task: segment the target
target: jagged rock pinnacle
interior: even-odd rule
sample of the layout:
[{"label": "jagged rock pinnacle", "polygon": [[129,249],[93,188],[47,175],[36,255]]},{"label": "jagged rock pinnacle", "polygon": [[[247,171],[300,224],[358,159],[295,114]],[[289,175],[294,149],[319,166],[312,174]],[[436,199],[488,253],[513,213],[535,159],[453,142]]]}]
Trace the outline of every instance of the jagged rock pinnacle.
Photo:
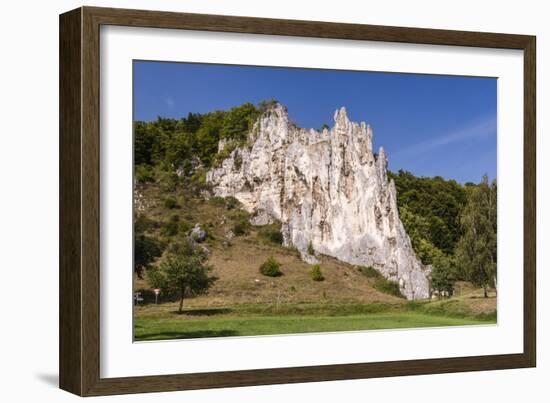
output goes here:
[{"label": "jagged rock pinnacle", "polygon": [[383,147],[375,158],[372,148],[372,129],[363,123],[359,124],[349,121],[345,108],[337,109],[334,115],[335,126],[331,129],[321,131],[300,129],[291,124],[284,106],[276,104],[260,117],[250,135],[248,146],[235,149],[220,167],[208,171],[207,178],[217,196],[234,196],[255,216],[270,217],[281,221],[284,245],[297,247],[305,261],[312,262],[315,257],[308,253],[309,245],[318,253],[332,256],[342,261],[358,265],[373,266],[389,279],[398,282],[402,293],[409,299],[429,298],[429,269],[423,266],[413,251],[411,243],[399,218],[395,186],[387,177],[387,160]]},{"label": "jagged rock pinnacle", "polygon": [[336,111],[334,115],[335,127],[338,131],[343,131],[343,132],[347,131],[350,122],[348,118],[346,108],[342,107]]}]

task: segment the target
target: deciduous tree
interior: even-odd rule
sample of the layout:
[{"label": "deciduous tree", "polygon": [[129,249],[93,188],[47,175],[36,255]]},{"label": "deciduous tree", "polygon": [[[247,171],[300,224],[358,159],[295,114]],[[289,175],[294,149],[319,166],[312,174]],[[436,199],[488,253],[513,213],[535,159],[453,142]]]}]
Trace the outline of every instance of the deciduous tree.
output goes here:
[{"label": "deciduous tree", "polygon": [[470,188],[467,202],[460,219],[463,230],[463,234],[457,245],[457,256],[460,268],[467,279],[475,285],[484,288],[484,296],[488,297],[488,287],[496,287],[497,278],[497,187],[496,182],[489,184],[488,177],[484,176],[482,181],[478,186]]},{"label": "deciduous tree", "polygon": [[172,295],[177,295],[179,299],[179,314],[183,309],[183,302],[185,297],[206,293],[215,281],[216,277],[210,275],[211,267],[206,264],[207,256],[203,249],[199,246],[195,245],[192,240],[187,240],[182,244],[176,246],[159,266],[149,269],[147,273],[149,282],[151,286],[162,289],[165,294]]}]

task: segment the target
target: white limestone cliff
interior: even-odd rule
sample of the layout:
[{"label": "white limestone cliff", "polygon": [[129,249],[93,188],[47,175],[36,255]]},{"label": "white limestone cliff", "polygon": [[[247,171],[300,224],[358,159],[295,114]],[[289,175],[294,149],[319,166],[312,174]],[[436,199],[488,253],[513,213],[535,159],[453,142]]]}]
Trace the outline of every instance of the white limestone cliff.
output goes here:
[{"label": "white limestone cliff", "polygon": [[332,256],[342,261],[358,265],[373,266],[387,279],[398,282],[402,293],[409,299],[428,298],[430,293],[429,280],[429,268],[424,266],[415,255],[409,238],[399,218],[394,181],[387,178],[387,161],[383,148],[375,155],[372,149],[372,130],[365,123],[357,124],[348,119],[345,108],[336,111],[334,116],[335,124],[332,129],[321,131],[300,129],[290,122],[286,109],[278,103],[262,115],[249,135],[247,145],[235,149],[220,167],[209,170],[206,181],[212,184],[215,195],[223,197],[234,196],[241,202],[246,210],[254,214],[253,223],[259,225],[266,224],[274,218],[282,223],[282,232],[285,246],[294,246],[300,251],[303,259],[311,263],[317,259],[308,253],[310,243],[316,253]]}]

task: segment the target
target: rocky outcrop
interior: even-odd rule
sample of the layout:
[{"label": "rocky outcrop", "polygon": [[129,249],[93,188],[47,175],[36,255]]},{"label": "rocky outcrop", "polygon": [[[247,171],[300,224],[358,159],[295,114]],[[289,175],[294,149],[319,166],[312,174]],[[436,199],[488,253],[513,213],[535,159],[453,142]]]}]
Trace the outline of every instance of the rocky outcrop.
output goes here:
[{"label": "rocky outcrop", "polygon": [[261,116],[250,133],[247,144],[232,151],[219,167],[208,172],[207,181],[212,185],[216,196],[237,198],[249,212],[254,213],[253,223],[259,224],[268,223],[273,217],[281,222],[284,245],[297,247],[305,261],[314,262],[315,258],[310,252],[332,256],[342,261],[358,265],[373,266],[388,279],[398,282],[402,293],[409,299],[429,298],[429,269],[423,266],[415,254],[399,217],[396,200],[396,190],[393,180],[388,181],[386,156],[382,147],[375,155],[372,148],[372,129],[364,123],[358,124],[348,120],[345,108],[335,111],[333,129],[320,131],[297,128],[289,119],[286,108],[277,104]]},{"label": "rocky outcrop", "polygon": [[207,234],[205,230],[201,228],[200,224],[195,224],[194,228],[191,229],[190,234],[191,239],[192,239],[196,242],[200,243],[204,242],[207,236]]}]

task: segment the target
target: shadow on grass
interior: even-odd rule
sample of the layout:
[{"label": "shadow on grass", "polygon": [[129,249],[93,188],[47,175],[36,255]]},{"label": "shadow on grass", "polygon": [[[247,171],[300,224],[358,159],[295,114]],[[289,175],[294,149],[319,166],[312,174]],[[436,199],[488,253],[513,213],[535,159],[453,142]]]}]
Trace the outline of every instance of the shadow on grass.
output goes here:
[{"label": "shadow on grass", "polygon": [[171,331],[160,332],[150,333],[143,334],[135,337],[135,341],[157,340],[170,339],[189,339],[196,338],[217,337],[221,337],[236,336],[240,334],[234,330],[224,329],[222,330],[209,330],[189,331],[185,332]]},{"label": "shadow on grass", "polygon": [[173,313],[177,315],[194,316],[211,316],[225,314],[232,312],[232,309],[226,308],[204,308],[200,309],[192,309],[184,310],[180,313],[179,311],[173,311]]},{"label": "shadow on grass", "polygon": [[493,296],[491,295],[487,297],[481,296],[472,296],[466,297],[469,299],[474,299],[487,300],[496,299],[496,296]]}]

